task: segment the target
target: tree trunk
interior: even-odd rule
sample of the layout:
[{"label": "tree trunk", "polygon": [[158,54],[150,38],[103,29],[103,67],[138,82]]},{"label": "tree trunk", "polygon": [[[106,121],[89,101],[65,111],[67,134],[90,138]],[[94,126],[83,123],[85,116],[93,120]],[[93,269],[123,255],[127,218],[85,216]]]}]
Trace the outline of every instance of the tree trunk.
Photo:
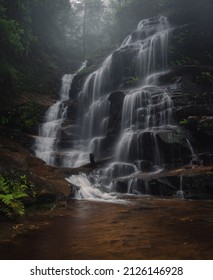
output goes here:
[{"label": "tree trunk", "polygon": [[86,0],[84,3],[84,10],[83,25],[83,58],[85,59],[87,54],[86,41],[86,37],[87,29],[86,31],[87,16],[87,9]]}]

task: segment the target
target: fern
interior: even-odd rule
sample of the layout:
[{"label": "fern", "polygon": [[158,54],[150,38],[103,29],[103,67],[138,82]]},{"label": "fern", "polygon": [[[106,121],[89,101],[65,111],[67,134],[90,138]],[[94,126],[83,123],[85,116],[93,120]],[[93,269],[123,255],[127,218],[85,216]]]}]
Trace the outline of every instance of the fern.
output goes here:
[{"label": "fern", "polygon": [[34,197],[35,193],[33,190],[33,184],[29,183],[26,177],[27,176],[21,176],[19,180],[14,181],[10,181],[6,179],[2,176],[0,176],[0,212],[9,217],[9,218],[13,218],[15,216],[21,216],[25,214],[25,209],[24,204],[22,199],[29,196],[27,192],[29,190],[32,194]]},{"label": "fern", "polygon": [[8,184],[3,177],[0,176],[0,193],[4,193],[7,194],[9,190],[8,188]]}]

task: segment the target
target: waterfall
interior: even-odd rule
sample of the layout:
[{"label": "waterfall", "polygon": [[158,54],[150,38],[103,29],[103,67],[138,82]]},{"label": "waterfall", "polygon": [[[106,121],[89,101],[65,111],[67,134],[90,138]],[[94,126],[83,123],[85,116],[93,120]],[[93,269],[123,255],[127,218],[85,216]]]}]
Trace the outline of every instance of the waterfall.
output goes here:
[{"label": "waterfall", "polygon": [[110,81],[110,71],[112,58],[111,54],[103,63],[101,67],[96,71],[89,75],[84,84],[83,88],[78,97],[78,105],[79,111],[78,124],[79,130],[77,134],[78,138],[76,139],[73,147],[63,156],[62,161],[62,165],[66,167],[77,167],[82,165],[88,163],[89,155],[91,153],[95,154],[97,160],[101,156],[102,144],[106,132],[108,120],[109,108],[108,93]]},{"label": "waterfall", "polygon": [[132,70],[140,82],[139,87],[131,89],[125,91],[125,95],[122,112],[122,122],[120,135],[120,139],[114,149],[115,159],[117,163],[121,162],[121,169],[125,163],[133,164],[131,159],[138,160],[143,160],[143,152],[140,147],[149,133],[150,139],[153,143],[153,154],[155,154],[154,163],[159,166],[160,162],[160,154],[157,141],[157,131],[164,130],[172,127],[173,122],[172,113],[172,102],[166,90],[157,86],[157,77],[163,72],[167,70],[167,57],[168,39],[170,28],[166,17],[160,16],[160,17],[142,20],[138,25],[137,29],[129,36],[124,41],[119,48],[107,57],[99,69],[89,75],[84,84],[82,90],[79,94],[78,101],[79,112],[78,123],[79,129],[77,138],[74,145],[64,156],[62,160],[62,165],[68,167],[77,167],[82,165],[88,163],[89,154],[93,153],[97,159],[101,159],[103,155],[103,144],[106,138],[107,129],[109,120],[109,112],[110,106],[109,97],[110,93],[120,88],[124,78],[123,70],[131,64]]},{"label": "waterfall", "polygon": [[[105,185],[110,188],[114,179],[121,177],[125,178],[138,172],[143,171],[144,162],[151,162],[152,167],[150,171],[162,170],[162,166],[164,161],[159,145],[159,133],[164,134],[173,131],[176,127],[174,123],[172,111],[173,103],[166,89],[159,86],[157,81],[159,76],[168,70],[167,62],[168,42],[170,27],[166,17],[160,15],[160,17],[142,20],[138,25],[136,30],[124,40],[120,47],[107,57],[99,69],[89,75],[85,82],[78,99],[79,107],[80,108],[78,122],[80,129],[75,144],[67,155],[63,162],[65,166],[70,166],[77,167],[82,165],[88,163],[88,154],[93,153],[97,159],[102,158],[103,154],[103,144],[106,138],[108,126],[110,105],[109,98],[110,94],[121,89],[126,76],[123,69],[128,69],[138,82],[129,88],[124,88],[124,98],[122,107],[120,131],[118,139],[111,150],[112,150],[113,161],[103,168],[97,171],[94,175],[99,178],[99,186]],[[137,180],[130,179],[126,192],[131,192],[134,181],[134,189],[137,193]],[[75,184],[77,179],[72,176],[66,180]],[[85,180],[83,185],[78,187],[82,189],[85,184]],[[88,181],[86,186],[91,187]],[[150,148],[146,152],[146,146]],[[115,183],[112,188],[116,188]]]},{"label": "waterfall", "polygon": [[94,181],[94,177],[92,178],[93,183],[91,183],[90,177],[89,177],[85,174],[81,173],[78,175],[73,175],[66,179],[69,182],[75,187],[75,199],[80,200],[82,199],[94,201],[108,202],[113,203],[120,203],[125,204],[129,203],[126,200],[117,198],[117,195],[109,190],[107,191],[106,189],[104,190],[99,187],[97,180]]},{"label": "waterfall", "polygon": [[197,156],[193,148],[191,143],[190,142],[188,138],[186,138],[186,141],[189,147],[189,151],[190,149],[192,159],[197,159]]},{"label": "waterfall", "polygon": [[43,124],[39,128],[39,135],[36,139],[34,146],[35,153],[37,157],[43,160],[50,165],[57,165],[57,147],[58,135],[61,127],[66,117],[67,109],[66,101],[68,101],[70,97],[69,94],[72,82],[74,77],[78,73],[86,66],[86,62],[84,62],[75,74],[65,74],[62,78],[62,83],[61,88],[59,94],[59,100],[50,107],[47,111],[45,115]]},{"label": "waterfall", "polygon": [[[140,21],[135,31],[124,40],[120,47],[108,56],[99,68],[87,77],[77,98],[78,108],[78,114],[70,146],[60,155],[60,165],[64,167],[79,167],[89,162],[89,154],[95,154],[95,161],[107,157],[111,158],[111,162],[87,176],[83,174],[74,175],[67,179],[76,189],[76,198],[95,199],[105,198],[109,200],[114,199],[111,195],[112,190],[116,191],[118,178],[127,180],[126,193],[138,193],[137,185],[139,180],[133,180],[136,173],[143,172],[157,173],[162,170],[166,162],[165,155],[165,148],[162,143],[165,138],[170,139],[176,132],[177,127],[173,118],[173,103],[166,86],[159,86],[158,77],[169,71],[167,61],[168,43],[170,28],[167,18],[163,16],[147,19]],[[36,154],[49,164],[56,165],[58,132],[66,116],[66,101],[69,95],[64,91],[68,91],[72,82],[73,74],[63,78],[60,100],[50,108],[46,114],[45,121],[41,127],[36,146]],[[114,107],[118,108],[112,119],[112,94],[116,99]],[[112,131],[113,121],[117,122],[116,130]],[[148,182],[145,187],[149,192]]]}]

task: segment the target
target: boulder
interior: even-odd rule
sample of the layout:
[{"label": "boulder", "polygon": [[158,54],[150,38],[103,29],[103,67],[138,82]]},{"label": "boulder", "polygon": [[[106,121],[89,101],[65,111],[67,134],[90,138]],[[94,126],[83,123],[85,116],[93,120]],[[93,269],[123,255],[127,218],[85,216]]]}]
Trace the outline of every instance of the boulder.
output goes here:
[{"label": "boulder", "polygon": [[124,99],[125,95],[123,91],[117,91],[112,93],[111,93],[108,98],[108,100],[109,100],[111,104],[120,104],[122,106]]}]

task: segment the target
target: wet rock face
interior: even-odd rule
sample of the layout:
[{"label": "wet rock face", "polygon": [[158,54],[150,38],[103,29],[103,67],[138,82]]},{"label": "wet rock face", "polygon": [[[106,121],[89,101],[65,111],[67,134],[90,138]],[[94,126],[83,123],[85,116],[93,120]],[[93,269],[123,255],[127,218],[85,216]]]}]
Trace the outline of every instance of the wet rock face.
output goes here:
[{"label": "wet rock face", "polygon": [[[155,163],[156,149],[155,142],[158,143],[159,153],[159,158],[161,158],[161,162],[165,162],[169,165],[174,166],[187,163],[189,162],[191,155],[188,146],[186,142],[186,135],[184,130],[180,128],[179,130],[166,129],[161,131],[156,132],[156,137],[153,137],[153,134],[148,131],[143,133],[139,136],[135,138],[135,146],[134,144],[129,152],[128,160],[133,162],[134,161],[142,158],[144,162]],[[124,91],[118,91],[110,94],[108,99],[110,102],[110,108],[108,126],[107,133],[104,144],[104,150],[109,151],[114,145],[116,140],[119,135],[121,126],[122,112],[123,103],[125,95]],[[145,170],[153,170],[150,166],[147,168],[145,163]],[[141,167],[140,170],[144,170],[144,165],[143,163]],[[143,117],[139,120],[143,123]]]},{"label": "wet rock face", "polygon": [[[213,140],[213,93],[211,87],[200,82],[201,77],[206,75],[205,79],[209,75],[204,73],[210,73],[208,68],[196,66],[184,66],[171,71],[171,72],[159,78],[160,84],[165,84],[174,104],[173,112],[176,122],[180,125],[180,129],[175,131],[161,131],[157,133],[157,139],[160,152],[160,157],[163,158],[166,163],[173,166],[188,163],[191,159],[191,154],[185,138],[189,138],[198,153],[202,153],[206,154],[209,150],[211,153],[211,144]],[[106,147],[112,145],[115,138],[118,134],[121,124],[121,116],[124,97],[125,95],[124,91],[113,92],[109,97],[110,105],[110,110],[108,126],[108,131],[105,142],[106,143]],[[139,150],[133,148],[130,154],[130,159],[137,158],[137,156],[144,159],[144,160],[153,162],[154,158],[152,156],[154,152],[151,144],[153,140],[148,132],[141,137],[141,146]],[[205,159],[205,162],[210,162],[210,160]]]},{"label": "wet rock face", "polygon": [[192,65],[190,66],[180,66],[165,75],[161,76],[159,80],[161,84],[165,84],[170,92],[170,95],[173,101],[174,107],[174,113],[177,121],[185,131],[186,136],[191,139],[190,140],[197,153],[212,153],[213,129],[213,94],[212,85],[213,69],[208,66],[200,66]]},{"label": "wet rock face", "polygon": [[108,98],[109,102],[113,105],[114,104],[120,105],[121,108],[124,100],[125,95],[123,91],[117,91],[115,92],[111,93]]},{"label": "wet rock face", "polygon": [[199,120],[197,128],[199,132],[204,133],[204,134],[210,136],[208,137],[213,137],[213,116],[204,116]]},{"label": "wet rock face", "polygon": [[82,87],[83,84],[86,78],[86,76],[89,74],[86,72],[82,72],[84,73],[80,73],[76,75],[73,79],[72,84],[70,90],[70,97],[72,101],[76,101],[78,93],[81,91]]},{"label": "wet rock face", "polygon": [[111,93],[108,98],[108,99],[110,103],[109,117],[108,121],[107,132],[103,145],[103,155],[106,156],[112,152],[112,148],[114,147],[115,142],[117,139],[119,135],[121,126],[122,112],[122,108],[125,95],[123,91],[118,91]]},{"label": "wet rock face", "polygon": [[128,77],[133,77],[137,76],[137,73],[135,73],[135,66],[136,60],[135,62],[135,57],[138,51],[137,49],[127,46],[125,47],[120,49],[114,52],[112,56],[112,62],[111,66],[110,79],[112,84],[112,88],[118,88],[124,81]]},{"label": "wet rock face", "polygon": [[207,153],[202,153],[197,155],[200,162],[202,164],[205,166],[212,166],[213,164],[213,153],[209,152],[205,152]]},{"label": "wet rock face", "polygon": [[158,136],[158,141],[159,149],[161,152],[161,156],[164,160],[164,161],[167,165],[172,167],[185,164],[189,162],[190,162],[191,156],[192,156],[187,143],[186,140],[186,135],[180,130],[180,131],[161,132]]},{"label": "wet rock face", "polygon": [[[213,176],[211,175],[196,175],[192,177],[182,177],[182,179],[179,177],[165,177],[157,179],[154,179],[147,182],[147,186],[148,193],[149,191],[151,195],[170,196],[176,196],[181,187],[183,192],[183,196],[188,199],[192,198],[196,199],[213,198],[213,190],[211,186],[213,178]],[[143,185],[141,182],[141,190],[143,191],[145,190],[144,183],[143,181]],[[181,185],[181,179],[182,181],[182,187],[179,185]]]},{"label": "wet rock face", "polygon": [[186,126],[190,129],[197,133],[202,134],[205,138],[205,136],[211,138],[213,137],[213,116],[191,116],[186,119]]},{"label": "wet rock face", "polygon": [[189,199],[213,199],[213,172],[212,168],[206,167],[196,167],[188,166],[188,169],[175,169],[171,171],[164,171],[160,173],[151,175],[149,176],[139,175],[134,178],[130,180],[121,179],[115,182],[115,187],[116,191],[123,193],[131,192],[136,194],[139,193],[149,195],[168,197],[175,197]]}]

